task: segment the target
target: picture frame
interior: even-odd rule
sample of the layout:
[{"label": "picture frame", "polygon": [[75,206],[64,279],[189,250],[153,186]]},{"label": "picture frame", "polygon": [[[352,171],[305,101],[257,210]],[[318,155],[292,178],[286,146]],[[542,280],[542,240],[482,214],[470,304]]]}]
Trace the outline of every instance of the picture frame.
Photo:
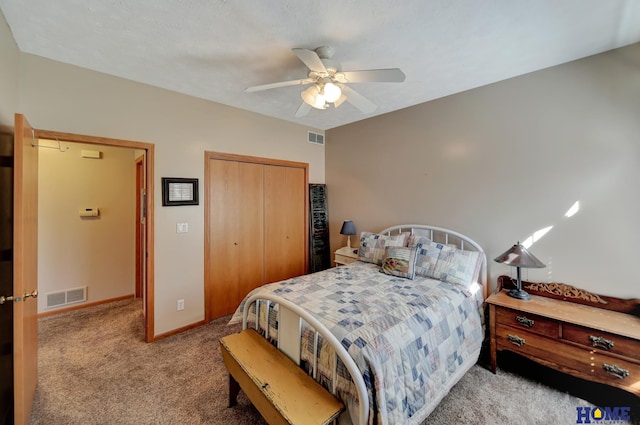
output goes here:
[{"label": "picture frame", "polygon": [[199,199],[198,178],[186,178],[164,177],[162,179],[162,206],[169,206],[199,205]]}]

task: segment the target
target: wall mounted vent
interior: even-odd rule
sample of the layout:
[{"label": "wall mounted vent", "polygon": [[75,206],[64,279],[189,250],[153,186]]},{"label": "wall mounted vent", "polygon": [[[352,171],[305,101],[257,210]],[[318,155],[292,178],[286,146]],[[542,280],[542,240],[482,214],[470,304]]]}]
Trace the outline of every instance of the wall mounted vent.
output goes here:
[{"label": "wall mounted vent", "polygon": [[308,132],[308,142],[311,143],[320,145],[324,145],[324,135],[322,134],[312,132]]},{"label": "wall mounted vent", "polygon": [[69,290],[47,293],[46,296],[46,308],[60,307],[62,306],[79,303],[86,302],[87,298],[86,299],[87,287],[85,286],[83,287],[68,289]]}]

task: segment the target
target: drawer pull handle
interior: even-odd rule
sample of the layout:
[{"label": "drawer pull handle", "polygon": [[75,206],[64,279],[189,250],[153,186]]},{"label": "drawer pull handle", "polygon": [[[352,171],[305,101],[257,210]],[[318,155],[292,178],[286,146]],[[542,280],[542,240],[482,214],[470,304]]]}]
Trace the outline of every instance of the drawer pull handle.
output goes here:
[{"label": "drawer pull handle", "polygon": [[629,374],[629,371],[621,368],[616,365],[603,364],[603,368],[605,372],[617,378],[622,379],[626,378]]},{"label": "drawer pull handle", "polygon": [[513,344],[520,347],[524,345],[526,340],[517,336],[512,335],[508,335],[508,340]]},{"label": "drawer pull handle", "polygon": [[528,328],[534,327],[533,326],[535,322],[533,321],[535,320],[529,319],[525,316],[516,316],[516,321],[523,326],[524,326]]},{"label": "drawer pull handle", "polygon": [[592,342],[592,346],[595,348],[600,348],[606,350],[612,350],[610,349],[614,347],[614,342],[610,340],[605,339],[605,338],[600,336],[598,337],[592,335],[588,338]]}]

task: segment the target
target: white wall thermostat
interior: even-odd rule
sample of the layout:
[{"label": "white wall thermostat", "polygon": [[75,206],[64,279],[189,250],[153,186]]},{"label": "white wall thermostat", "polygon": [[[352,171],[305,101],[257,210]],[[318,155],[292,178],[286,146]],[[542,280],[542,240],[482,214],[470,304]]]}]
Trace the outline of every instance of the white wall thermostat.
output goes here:
[{"label": "white wall thermostat", "polygon": [[79,213],[80,217],[95,217],[99,216],[99,209],[97,208],[81,208],[80,210],[79,208]]}]

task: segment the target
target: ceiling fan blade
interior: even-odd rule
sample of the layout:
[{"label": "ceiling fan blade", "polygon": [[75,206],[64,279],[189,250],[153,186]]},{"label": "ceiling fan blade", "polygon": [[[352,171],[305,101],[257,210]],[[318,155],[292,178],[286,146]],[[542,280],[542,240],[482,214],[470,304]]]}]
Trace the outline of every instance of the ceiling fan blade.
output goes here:
[{"label": "ceiling fan blade", "polygon": [[316,81],[313,79],[307,78],[305,79],[293,80],[273,83],[245,88],[245,92],[252,92],[271,89],[276,88],[291,86],[298,85],[303,85],[313,83]]},{"label": "ceiling fan blade", "polygon": [[311,106],[304,102],[302,102],[302,103],[298,109],[295,114],[295,117],[302,117],[307,115],[312,108]]},{"label": "ceiling fan blade", "polygon": [[404,73],[399,68],[393,68],[389,69],[382,69],[340,72],[336,74],[336,79],[341,82],[349,83],[372,82],[404,82],[406,77]]},{"label": "ceiling fan blade", "polygon": [[320,58],[315,51],[305,49],[297,48],[293,48],[292,50],[305,65],[312,71],[319,73],[327,73],[326,67],[325,67]]},{"label": "ceiling fan blade", "polygon": [[361,112],[366,113],[370,113],[376,110],[377,106],[372,102],[352,89],[345,85],[342,89],[347,101],[358,108]]}]

